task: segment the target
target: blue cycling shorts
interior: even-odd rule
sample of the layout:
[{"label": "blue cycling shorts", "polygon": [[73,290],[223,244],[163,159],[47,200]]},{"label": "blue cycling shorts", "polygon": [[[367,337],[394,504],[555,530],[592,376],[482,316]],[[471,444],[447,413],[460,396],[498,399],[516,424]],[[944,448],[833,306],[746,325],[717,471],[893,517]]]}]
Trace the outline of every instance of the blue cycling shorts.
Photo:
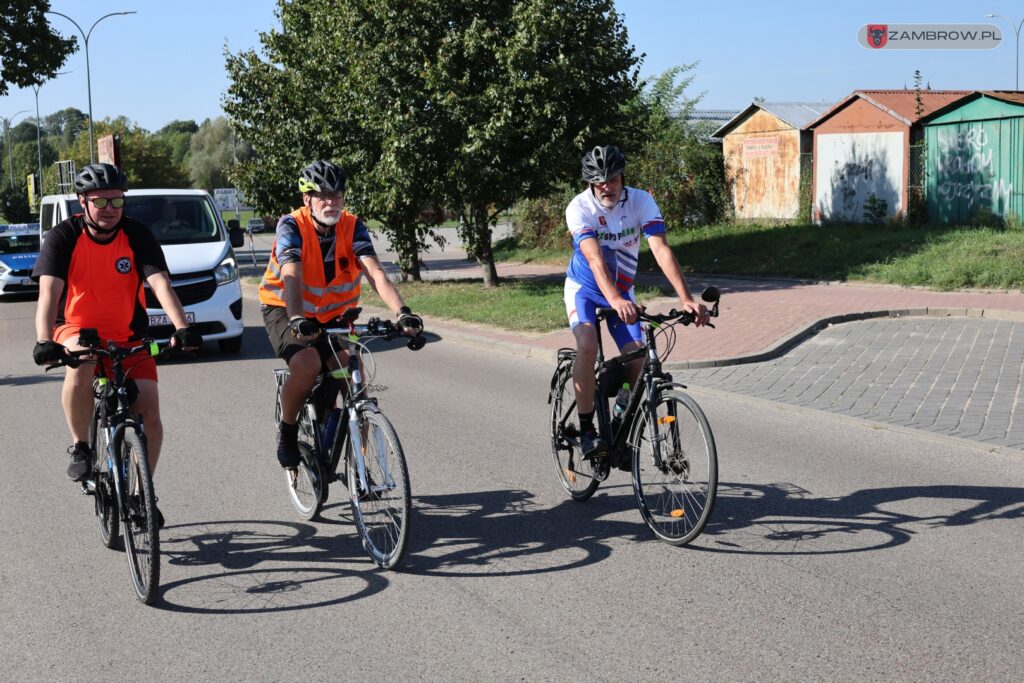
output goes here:
[{"label": "blue cycling shorts", "polygon": [[[601,307],[610,307],[609,303],[603,295],[594,293],[584,289],[581,284],[567,277],[564,288],[564,300],[571,330],[580,324],[589,324],[593,325],[596,321],[596,308]],[[638,321],[628,325],[616,316],[605,320],[606,328],[616,343],[620,351],[628,344],[635,342],[642,344],[644,339],[642,322]],[[631,301],[635,301],[633,289],[631,288],[622,295]]]}]

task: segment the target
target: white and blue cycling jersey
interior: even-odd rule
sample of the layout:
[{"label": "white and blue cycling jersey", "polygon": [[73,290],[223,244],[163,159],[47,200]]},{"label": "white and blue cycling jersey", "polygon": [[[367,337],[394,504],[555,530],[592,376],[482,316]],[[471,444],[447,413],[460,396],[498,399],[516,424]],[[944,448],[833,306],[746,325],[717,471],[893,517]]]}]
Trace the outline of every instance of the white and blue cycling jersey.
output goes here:
[{"label": "white and blue cycling jersey", "polygon": [[[589,188],[575,197],[566,208],[566,221],[573,239],[574,252],[568,268],[565,286],[565,304],[571,328],[583,323],[594,323],[595,308],[611,306],[600,290],[589,264],[580,249],[581,242],[588,239],[597,239],[607,268],[616,287],[624,297],[633,300],[633,283],[637,272],[640,237],[664,234],[666,230],[660,210],[650,193],[631,187],[624,187],[619,201],[610,210],[601,205]],[[621,349],[628,341],[642,341],[642,327],[638,322],[627,326],[617,319],[610,319],[607,328]]]}]

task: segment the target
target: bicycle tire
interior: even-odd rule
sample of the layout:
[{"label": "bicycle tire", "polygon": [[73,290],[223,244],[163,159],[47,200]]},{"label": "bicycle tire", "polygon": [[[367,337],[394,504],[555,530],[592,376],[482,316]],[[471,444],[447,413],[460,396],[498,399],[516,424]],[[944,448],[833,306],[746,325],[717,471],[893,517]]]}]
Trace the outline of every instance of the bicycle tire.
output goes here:
[{"label": "bicycle tire", "polygon": [[579,444],[580,431],[570,364],[555,372],[552,386],[554,386],[551,403],[551,447],[560,484],[574,501],[583,502],[590,498],[597,490],[601,482],[596,476],[591,466],[591,461],[584,459]]},{"label": "bicycle tire", "polygon": [[645,406],[638,412],[631,429],[629,443],[632,453],[633,486],[637,505],[646,524],[658,539],[673,545],[685,545],[699,536],[710,518],[716,497],[718,476],[716,447],[709,423],[699,405],[688,395],[676,388],[661,388],[655,401],[662,461],[661,468],[655,464],[651,434],[648,427],[651,415]]},{"label": "bicycle tire", "polygon": [[155,495],[148,460],[148,453],[142,439],[134,426],[129,426],[124,429],[118,445],[121,453],[121,461],[127,475],[123,482],[122,495],[126,511],[122,518],[124,530],[125,550],[136,594],[139,600],[148,605],[155,601],[159,587],[160,565],[159,532],[156,519]]},{"label": "bicycle tire", "polygon": [[316,518],[320,513],[325,497],[323,493],[324,481],[310,444],[300,441],[298,445],[301,458],[300,463],[296,469],[294,481],[290,470],[284,470],[284,474],[290,502],[300,517],[307,521]]},{"label": "bicycle tire", "polygon": [[346,440],[345,467],[353,515],[364,549],[376,565],[384,569],[393,569],[402,561],[407,548],[410,532],[412,502],[407,465],[403,450],[395,429],[387,418],[378,409],[363,407],[359,413],[360,434],[363,438],[364,452],[363,460],[367,475],[369,490],[361,490],[358,468],[351,437]]},{"label": "bicycle tire", "polygon": [[117,549],[119,534],[119,513],[111,473],[109,469],[108,454],[107,431],[100,427],[101,405],[97,402],[94,407],[92,421],[90,425],[90,445],[93,455],[93,474],[95,483],[94,498],[94,511],[99,524],[101,542],[107,549]]}]

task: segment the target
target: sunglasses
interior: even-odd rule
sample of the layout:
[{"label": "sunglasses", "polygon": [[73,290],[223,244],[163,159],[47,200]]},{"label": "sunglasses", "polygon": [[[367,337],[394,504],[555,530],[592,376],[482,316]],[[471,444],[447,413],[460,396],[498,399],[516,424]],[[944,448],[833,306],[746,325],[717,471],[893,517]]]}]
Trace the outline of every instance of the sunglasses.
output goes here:
[{"label": "sunglasses", "polygon": [[87,198],[86,201],[92,203],[95,208],[100,209],[104,209],[109,205],[116,209],[120,209],[124,207],[125,203],[125,197],[116,197],[111,199],[100,197],[93,198]]}]

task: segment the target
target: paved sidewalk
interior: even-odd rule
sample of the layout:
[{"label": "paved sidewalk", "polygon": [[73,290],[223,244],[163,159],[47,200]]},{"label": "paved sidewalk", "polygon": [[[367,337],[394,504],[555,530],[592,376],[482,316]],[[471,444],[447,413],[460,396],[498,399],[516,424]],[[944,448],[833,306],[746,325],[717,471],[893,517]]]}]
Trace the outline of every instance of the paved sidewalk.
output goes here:
[{"label": "paved sidewalk", "polygon": [[[746,279],[711,276],[688,276],[688,284],[696,296],[706,285],[716,285],[721,291],[720,317],[714,321],[715,329],[679,328],[678,342],[666,362],[669,368],[696,368],[762,361],[781,356],[798,343],[833,323],[879,317],[935,316],[941,317],[960,316],[1024,322],[1024,293],[981,291],[959,292],[939,292],[903,287],[839,283],[810,283],[790,280]],[[542,334],[504,332],[454,321],[432,321],[429,327],[443,336],[450,336],[528,356],[553,360],[558,348],[574,345],[569,329]],[[505,278],[564,278],[564,268],[526,264],[500,264],[498,268],[499,276]],[[424,274],[431,279],[479,277],[479,266],[469,262],[456,263],[454,268],[449,261],[444,269],[432,269]],[[647,274],[637,277],[639,283],[668,286],[663,277]],[[674,304],[674,298],[656,299],[650,306],[655,311],[669,310]]]}]

